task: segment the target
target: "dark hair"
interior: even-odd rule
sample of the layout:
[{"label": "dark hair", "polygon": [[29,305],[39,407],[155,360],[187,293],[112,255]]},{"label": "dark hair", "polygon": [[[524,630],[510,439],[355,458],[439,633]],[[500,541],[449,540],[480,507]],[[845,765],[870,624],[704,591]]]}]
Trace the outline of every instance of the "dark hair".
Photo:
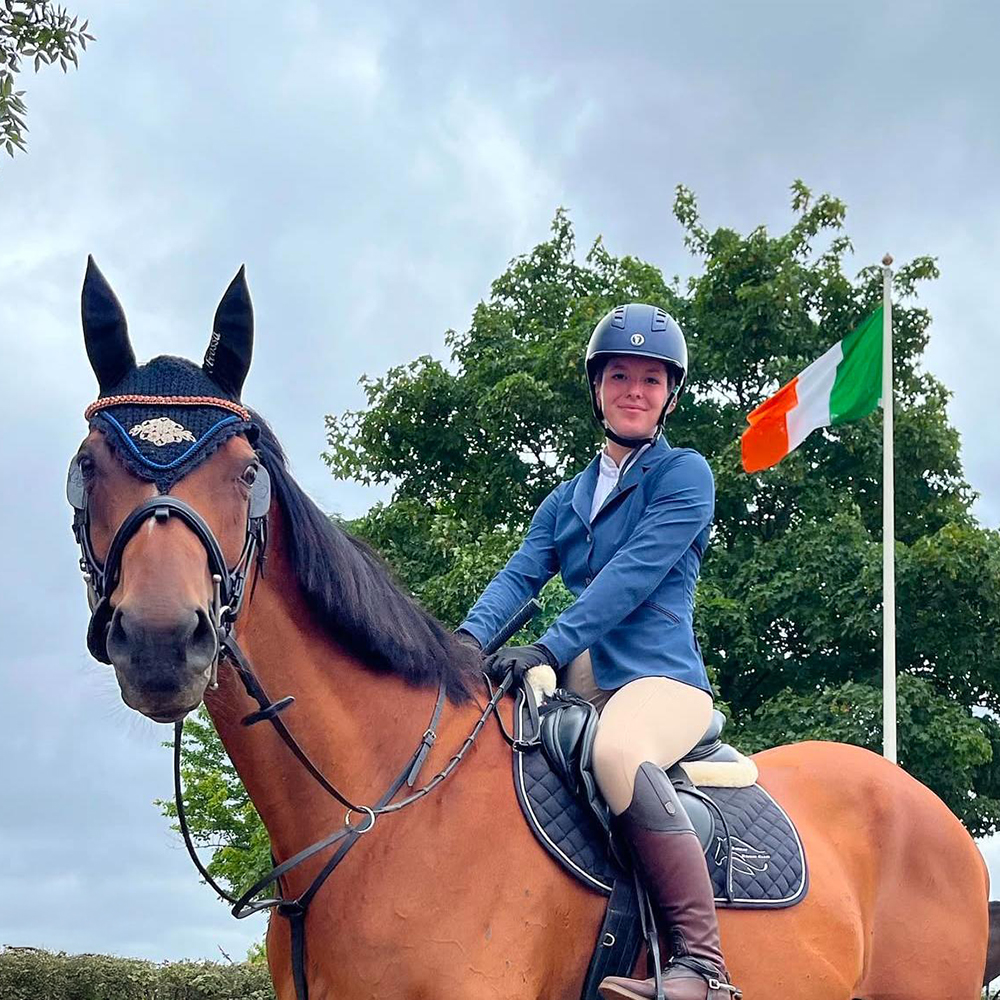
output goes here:
[{"label": "dark hair", "polygon": [[273,494],[287,522],[288,549],[293,571],[309,608],[328,634],[373,669],[393,673],[416,686],[432,686],[444,681],[449,698],[458,702],[471,698],[471,687],[482,663],[477,650],[457,638],[400,588],[386,564],[366,543],[341,529],[309,498],[289,473],[285,454],[269,425],[255,413],[251,414],[260,431],[256,445],[261,461],[270,475]]}]

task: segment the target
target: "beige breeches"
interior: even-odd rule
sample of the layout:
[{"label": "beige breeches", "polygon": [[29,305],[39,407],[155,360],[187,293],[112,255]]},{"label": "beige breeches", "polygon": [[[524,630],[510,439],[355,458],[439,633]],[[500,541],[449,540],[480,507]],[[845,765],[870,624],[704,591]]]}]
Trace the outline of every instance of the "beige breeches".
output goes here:
[{"label": "beige breeches", "polygon": [[614,691],[603,691],[595,683],[589,652],[585,651],[566,667],[562,685],[594,704],[600,715],[593,753],[594,774],[599,787],[614,814],[619,815],[626,810],[632,800],[635,776],[641,764],[647,761],[667,767],[675,763],[696,745],[710,724],[713,705],[711,694],[690,685],[665,677],[645,677],[634,680]]}]

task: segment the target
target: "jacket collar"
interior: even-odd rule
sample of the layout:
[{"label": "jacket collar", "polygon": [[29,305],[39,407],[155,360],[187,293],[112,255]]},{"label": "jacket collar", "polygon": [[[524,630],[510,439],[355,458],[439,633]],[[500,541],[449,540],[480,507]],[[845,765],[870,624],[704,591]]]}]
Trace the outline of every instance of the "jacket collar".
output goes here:
[{"label": "jacket collar", "polygon": [[[661,432],[655,442],[640,455],[628,468],[608,497],[598,513],[597,518],[617,498],[628,492],[638,484],[649,469],[660,463],[672,449]],[[590,511],[599,472],[600,451],[578,477],[573,493],[572,502],[573,509],[586,526],[590,524]]]}]

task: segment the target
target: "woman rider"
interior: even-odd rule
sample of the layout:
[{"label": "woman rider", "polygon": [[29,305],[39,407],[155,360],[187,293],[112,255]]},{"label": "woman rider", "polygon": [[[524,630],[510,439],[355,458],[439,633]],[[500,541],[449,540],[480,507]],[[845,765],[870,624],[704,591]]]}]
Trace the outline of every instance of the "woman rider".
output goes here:
[{"label": "woman rider", "polygon": [[[612,309],[595,328],[586,351],[586,368],[594,413],[607,438],[606,446],[580,474],[558,486],[539,506],[523,544],[488,586],[460,628],[482,646],[524,601],[535,595],[557,570],[576,599],[533,646],[503,648],[488,665],[491,672],[523,672],[546,663],[563,672],[563,685],[592,702],[601,713],[593,753],[595,779],[630,844],[662,928],[669,928],[670,957],[663,980],[667,1000],[731,1000],[734,994],[721,953],[713,890],[700,843],[664,769],[680,760],[696,744],[711,723],[712,692],[692,625],[694,592],[714,510],[714,480],[706,460],[694,450],[670,447],[661,433],[663,420],[675,407],[687,374],[687,347],[680,327],[665,311],[642,303]],[[601,983],[600,994],[609,1000],[654,998],[653,982],[612,977]]]}]

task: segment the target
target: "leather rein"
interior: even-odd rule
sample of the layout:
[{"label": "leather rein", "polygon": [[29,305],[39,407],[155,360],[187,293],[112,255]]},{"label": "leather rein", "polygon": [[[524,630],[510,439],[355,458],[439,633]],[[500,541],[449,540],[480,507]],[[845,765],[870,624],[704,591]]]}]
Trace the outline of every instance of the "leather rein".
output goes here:
[{"label": "leather rein", "polygon": [[[267,531],[267,509],[251,505],[243,551],[234,569],[228,568],[218,542],[205,520],[186,502],[170,495],[159,495],[139,504],[122,523],[111,542],[106,560],[101,564],[92,548],[85,500],[75,504],[74,532],[82,552],[80,564],[87,584],[92,616],[88,632],[88,645],[94,657],[107,663],[106,635],[112,612],[110,598],[119,581],[124,547],[150,517],[162,522],[176,516],[196,535],[206,552],[214,586],[211,615],[218,639],[217,655],[211,669],[210,686],[216,689],[218,665],[229,660],[248,694],[260,707],[241,720],[245,727],[268,721],[302,766],[320,786],[347,810],[343,826],[269,870],[238,898],[228,893],[213,879],[197,855],[186,819],[181,776],[182,719],[175,724],[173,767],[178,824],[189,855],[200,874],[218,895],[232,904],[231,914],[238,919],[272,908],[290,922],[293,979],[298,1000],[308,1000],[308,986],[305,974],[305,919],[308,907],[328,877],[362,836],[372,830],[379,816],[395,813],[425,797],[454,771],[479,735],[492,713],[504,728],[497,707],[513,681],[510,673],[495,689],[487,677],[491,697],[460,748],[426,784],[394,802],[404,785],[412,790],[436,738],[447,692],[442,679],[429,723],[411,757],[373,806],[355,804],[330,782],[284,724],[279,714],[295,701],[290,695],[272,701],[231,632],[243,603],[247,572],[256,559],[258,571],[253,584],[263,573]],[[336,845],[336,850],[306,890],[294,899],[283,896],[255,899],[258,894],[283,878],[287,873],[321,851]],[[484,655],[496,651],[534,615],[538,605],[532,600],[513,615],[483,650]],[[352,823],[352,813],[360,818]]]}]

